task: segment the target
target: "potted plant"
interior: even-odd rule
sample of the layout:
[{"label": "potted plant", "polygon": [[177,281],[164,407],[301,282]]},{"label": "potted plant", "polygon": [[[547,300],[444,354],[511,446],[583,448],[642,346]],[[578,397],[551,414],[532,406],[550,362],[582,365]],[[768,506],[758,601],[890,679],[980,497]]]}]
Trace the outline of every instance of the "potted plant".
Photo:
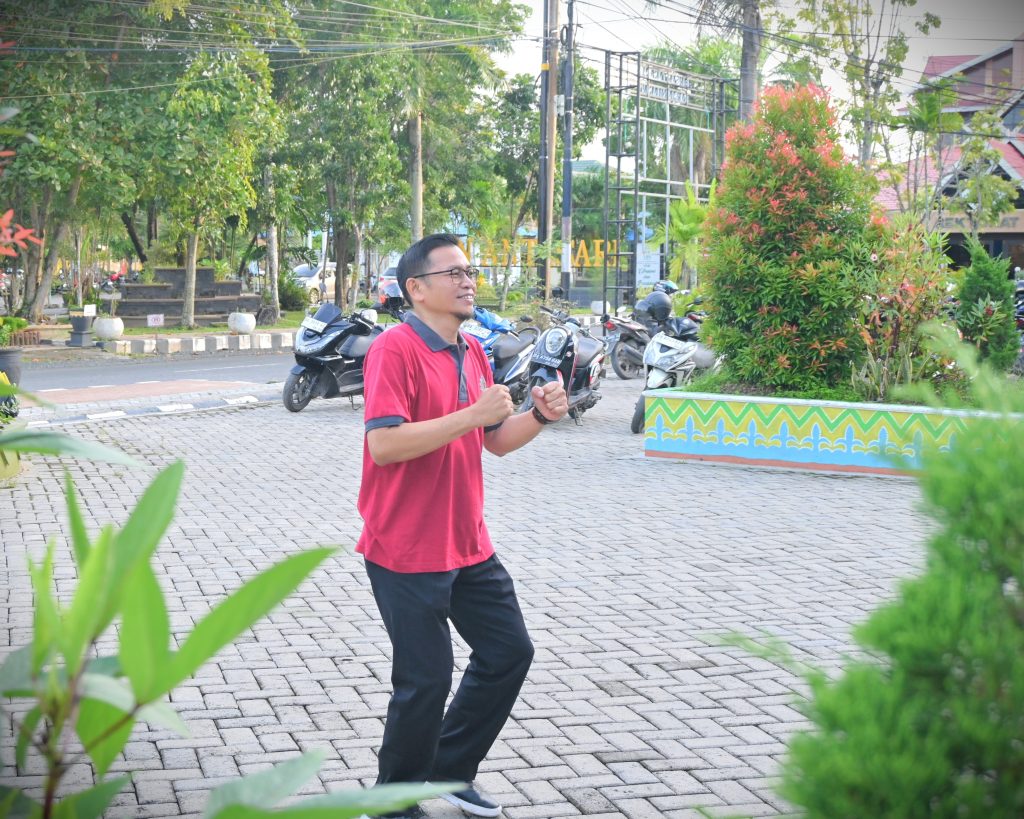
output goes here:
[{"label": "potted plant", "polygon": [[11,346],[12,335],[28,326],[27,320],[14,316],[0,316],[0,373],[4,373],[11,384],[18,384],[20,380],[20,371],[21,349],[16,346]]},{"label": "potted plant", "polygon": [[108,341],[118,339],[122,337],[124,330],[124,324],[122,319],[115,316],[117,299],[111,298],[109,302],[109,314],[105,316],[96,316],[92,329],[96,338],[101,341]]},{"label": "potted plant", "polygon": [[71,326],[71,331],[70,338],[67,342],[68,346],[77,347],[82,347],[91,346],[93,342],[92,335],[92,328],[95,317],[95,313],[87,315],[81,307],[77,309],[71,309],[69,312],[69,319]]},{"label": "potted plant", "polygon": [[229,313],[228,322],[228,327],[233,334],[249,334],[254,331],[256,324],[256,317],[254,313],[238,311]]}]

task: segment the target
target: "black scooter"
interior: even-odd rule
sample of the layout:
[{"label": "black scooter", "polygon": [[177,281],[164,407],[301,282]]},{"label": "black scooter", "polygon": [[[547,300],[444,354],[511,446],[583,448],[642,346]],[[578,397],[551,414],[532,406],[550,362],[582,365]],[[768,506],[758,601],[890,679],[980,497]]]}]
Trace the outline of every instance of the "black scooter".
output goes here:
[{"label": "black scooter", "polygon": [[[334,303],[327,302],[321,305],[314,315],[304,318],[296,335],[294,353],[296,361],[284,385],[283,404],[290,412],[298,412],[305,408],[313,398],[353,397],[362,394],[364,387],[363,366],[366,354],[373,340],[385,330],[376,323],[377,313],[373,310],[359,310],[346,317]],[[402,298],[389,298],[384,304],[388,312],[395,315]]]},{"label": "black scooter", "polygon": [[533,406],[532,388],[557,380],[561,381],[568,397],[569,414],[579,425],[583,413],[594,406],[601,398],[598,388],[600,381],[605,375],[604,364],[606,348],[603,341],[595,338],[574,319],[564,312],[541,307],[540,309],[551,316],[552,326],[542,332],[537,341],[530,360],[527,391],[519,412],[530,412]]}]

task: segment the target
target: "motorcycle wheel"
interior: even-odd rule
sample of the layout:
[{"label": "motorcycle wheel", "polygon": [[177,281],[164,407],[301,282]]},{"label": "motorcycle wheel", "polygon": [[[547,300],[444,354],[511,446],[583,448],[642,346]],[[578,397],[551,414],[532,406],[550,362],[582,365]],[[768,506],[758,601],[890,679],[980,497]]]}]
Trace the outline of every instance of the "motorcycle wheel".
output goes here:
[{"label": "motorcycle wheel", "polygon": [[298,374],[290,373],[285,383],[283,393],[283,405],[291,412],[299,412],[308,405],[313,396],[313,391],[317,379],[316,374],[308,370]]},{"label": "motorcycle wheel", "polygon": [[536,376],[531,378],[527,386],[525,397],[517,412],[519,413],[530,412],[534,406],[534,402],[532,396],[532,388],[535,386],[542,386],[548,382],[542,377]]},{"label": "motorcycle wheel", "polygon": [[614,345],[609,355],[614,372],[620,379],[628,380],[642,376],[644,368],[642,364],[634,361],[628,357],[625,351],[626,345],[638,351],[642,358],[643,350],[635,340],[624,340],[620,339]]},{"label": "motorcycle wheel", "polygon": [[630,426],[632,433],[637,434],[644,432],[645,416],[645,401],[642,394],[636,404]]}]

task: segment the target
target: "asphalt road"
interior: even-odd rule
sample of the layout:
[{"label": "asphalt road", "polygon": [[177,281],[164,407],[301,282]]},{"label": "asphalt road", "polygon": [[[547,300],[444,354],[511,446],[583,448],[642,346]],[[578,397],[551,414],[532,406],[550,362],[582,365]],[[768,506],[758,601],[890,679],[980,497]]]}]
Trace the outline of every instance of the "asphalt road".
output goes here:
[{"label": "asphalt road", "polygon": [[145,358],[107,357],[57,363],[24,361],[21,386],[30,391],[53,389],[76,389],[100,385],[128,385],[144,382],[159,382],[185,380],[244,381],[262,384],[284,381],[294,361],[292,352],[266,352],[249,354],[235,352],[221,355],[211,354],[195,358],[179,357],[149,357]]}]

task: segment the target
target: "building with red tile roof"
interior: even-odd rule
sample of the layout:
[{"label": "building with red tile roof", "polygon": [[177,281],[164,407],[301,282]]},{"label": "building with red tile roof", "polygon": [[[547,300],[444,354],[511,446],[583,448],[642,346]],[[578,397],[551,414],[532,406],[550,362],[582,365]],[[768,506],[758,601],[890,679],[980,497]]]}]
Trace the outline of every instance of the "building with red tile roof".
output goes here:
[{"label": "building with red tile roof", "polygon": [[[956,97],[943,111],[962,115],[967,131],[971,119],[978,111],[994,109],[999,113],[1005,137],[989,139],[989,144],[1000,156],[992,172],[1017,184],[1020,191],[1014,211],[1002,217],[997,224],[982,226],[979,236],[991,254],[1011,258],[1011,269],[1018,267],[1024,270],[1024,31],[1014,39],[980,55],[936,55],[929,58],[922,73],[918,91],[941,79],[950,80]],[[902,178],[895,186],[884,179],[877,201],[889,212],[903,211],[908,201],[941,185],[945,196],[955,192],[961,151],[956,143],[958,133],[945,141],[937,157],[907,162],[901,172]],[[957,245],[962,245],[965,233],[969,230],[966,219],[940,210],[934,220],[934,227],[948,232],[952,258],[958,261]]]}]

